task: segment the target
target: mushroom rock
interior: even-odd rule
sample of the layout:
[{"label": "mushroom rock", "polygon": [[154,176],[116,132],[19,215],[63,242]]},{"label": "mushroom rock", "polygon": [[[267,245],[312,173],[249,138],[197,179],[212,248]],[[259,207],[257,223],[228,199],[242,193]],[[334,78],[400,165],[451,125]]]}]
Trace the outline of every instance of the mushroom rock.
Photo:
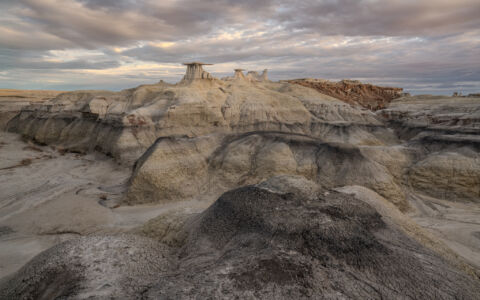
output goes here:
[{"label": "mushroom rock", "polygon": [[235,69],[234,79],[240,79],[245,80],[246,78],[243,73],[244,69]]},{"label": "mushroom rock", "polygon": [[192,62],[190,63],[184,63],[182,64],[187,66],[187,70],[182,82],[191,82],[198,79],[209,79],[209,80],[213,79],[213,76],[209,73],[203,70],[203,65],[213,65],[199,62]]}]

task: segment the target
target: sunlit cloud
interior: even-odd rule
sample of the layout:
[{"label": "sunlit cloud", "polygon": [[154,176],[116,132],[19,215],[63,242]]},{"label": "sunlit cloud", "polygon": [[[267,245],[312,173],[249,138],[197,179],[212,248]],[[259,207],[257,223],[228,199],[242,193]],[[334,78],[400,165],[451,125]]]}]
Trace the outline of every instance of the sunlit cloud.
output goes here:
[{"label": "sunlit cloud", "polygon": [[143,0],[7,0],[0,2],[0,87],[69,89],[90,88],[113,89],[117,90],[145,83],[155,83],[161,79],[171,82],[180,80],[184,71],[181,62],[199,60],[215,64],[207,69],[219,77],[231,74],[236,67],[258,70],[269,68],[272,80],[300,77],[315,77],[331,79],[352,78],[374,83],[400,86],[409,91],[448,93],[461,89],[465,92],[480,91],[480,4],[477,0],[435,1],[391,0],[331,0],[308,1],[266,0],[171,0],[167,1]]}]

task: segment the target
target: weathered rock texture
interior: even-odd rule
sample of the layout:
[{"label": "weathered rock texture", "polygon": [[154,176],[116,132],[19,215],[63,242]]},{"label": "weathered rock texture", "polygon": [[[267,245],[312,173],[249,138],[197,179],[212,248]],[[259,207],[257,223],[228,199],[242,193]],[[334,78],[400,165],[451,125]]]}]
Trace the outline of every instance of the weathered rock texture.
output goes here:
[{"label": "weathered rock texture", "polygon": [[268,70],[266,69],[260,74],[256,71],[248,71],[246,75],[245,76],[244,71],[246,70],[237,68],[238,69],[234,69],[234,73],[235,72],[233,77],[229,76],[222,78],[223,81],[230,81],[234,80],[238,81],[259,82],[264,82],[269,81],[268,76]]},{"label": "weathered rock texture", "polygon": [[386,109],[378,112],[390,122],[390,126],[395,129],[399,137],[407,141],[411,148],[417,149],[416,159],[408,172],[408,179],[409,185],[425,194],[443,199],[453,199],[457,201],[471,201],[480,202],[480,98],[461,97],[418,96],[414,97],[404,97],[396,100]]},{"label": "weathered rock texture", "polygon": [[0,130],[4,130],[7,123],[21,111],[21,109],[33,103],[41,103],[54,98],[62,92],[56,91],[28,90],[0,89]]},{"label": "weathered rock texture", "polygon": [[296,79],[294,80],[288,80],[288,82],[312,88],[322,93],[336,98],[353,105],[359,105],[363,107],[374,111],[385,108],[394,99],[401,97],[403,93],[403,88],[386,87],[382,87],[369,84],[363,84],[359,81],[345,80],[334,82],[318,79]]},{"label": "weathered rock texture", "polygon": [[196,138],[160,138],[136,164],[127,196],[128,203],[159,202],[177,201],[183,198],[198,197],[202,195],[218,195],[230,189],[248,184],[258,183],[272,176],[281,174],[300,175],[329,188],[346,185],[356,184],[366,186],[375,190],[405,210],[408,206],[398,182],[385,165],[373,158],[378,151],[363,152],[359,147],[343,143],[326,143],[304,135],[275,132],[252,132],[240,135],[211,136]]},{"label": "weathered rock texture", "polygon": [[5,298],[66,298],[108,297],[156,299],[227,298],[296,299],[314,298],[319,299],[347,298],[351,299],[382,298],[450,299],[454,298],[475,299],[480,292],[480,283],[456,269],[451,264],[406,235],[390,216],[385,218],[369,205],[347,194],[324,190],[312,183],[301,179],[273,179],[258,186],[250,186],[226,192],[206,211],[187,220],[184,224],[185,239],[179,245],[170,248],[147,239],[127,236],[87,237],[61,244],[39,255],[12,277],[3,281],[0,286],[0,297]]},{"label": "weathered rock texture", "polygon": [[411,97],[402,97],[392,102],[388,108],[377,113],[389,120],[392,127],[395,127],[402,138],[407,139],[427,140],[432,143],[432,147],[438,145],[444,141],[446,144],[451,143],[453,146],[468,142],[473,146],[479,142],[480,114],[480,99],[475,97],[454,97],[440,96],[423,95]]},{"label": "weathered rock texture", "polygon": [[[43,104],[25,107],[7,126],[9,131],[16,132],[43,144],[51,144],[78,152],[97,150],[113,156],[119,161],[126,164],[133,164],[159,137],[172,136],[198,137],[214,133],[240,133],[252,131],[278,131],[305,134],[329,141],[350,141],[356,144],[383,144],[389,141],[388,132],[372,113],[353,108],[338,100],[303,87],[286,83],[211,80],[199,79],[174,85],[163,83],[142,86],[119,92],[95,91],[80,91],[65,93]],[[333,132],[342,132],[338,136]]]},{"label": "weathered rock texture", "polygon": [[261,74],[260,74],[256,71],[250,71],[248,72],[246,77],[251,81],[268,81],[268,71],[267,69],[263,70]]},{"label": "weathered rock texture", "polygon": [[187,71],[182,81],[184,83],[190,83],[195,80],[204,79],[213,79],[213,76],[209,73],[203,70],[203,66],[206,65],[212,65],[199,62],[192,62],[190,63],[185,63],[183,64],[187,66]]},{"label": "weathered rock texture", "polygon": [[157,276],[170,270],[169,259],[162,255],[165,246],[153,240],[131,235],[122,235],[118,236],[93,236],[74,239],[55,246],[41,253],[12,277],[4,279],[0,284],[0,299],[57,299],[118,298],[129,299],[139,298],[144,290]]}]

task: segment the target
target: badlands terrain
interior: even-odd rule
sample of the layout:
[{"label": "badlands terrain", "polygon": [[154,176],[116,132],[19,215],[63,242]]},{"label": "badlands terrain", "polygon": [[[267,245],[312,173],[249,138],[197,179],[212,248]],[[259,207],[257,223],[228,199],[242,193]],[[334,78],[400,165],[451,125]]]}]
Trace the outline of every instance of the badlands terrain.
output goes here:
[{"label": "badlands terrain", "polygon": [[0,94],[0,290],[0,299],[138,299],[246,298],[253,299],[377,299],[480,299],[480,97],[411,96],[396,88],[383,88],[351,81],[334,83],[310,79],[270,82],[266,73],[236,71],[233,76],[217,80],[197,63],[188,64],[186,76],[177,85],[161,82],[116,92],[106,91],[40,92],[3,90]]}]

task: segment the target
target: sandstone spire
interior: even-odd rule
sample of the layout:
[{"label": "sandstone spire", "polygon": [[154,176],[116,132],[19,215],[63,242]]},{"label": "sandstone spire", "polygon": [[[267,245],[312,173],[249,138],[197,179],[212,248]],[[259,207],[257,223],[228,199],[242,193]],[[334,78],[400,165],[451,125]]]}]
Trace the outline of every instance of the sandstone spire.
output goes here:
[{"label": "sandstone spire", "polygon": [[262,74],[260,76],[260,81],[266,81],[270,80],[268,78],[268,73],[267,75],[268,69],[264,69]]},{"label": "sandstone spire", "polygon": [[264,81],[268,81],[267,71],[269,70],[265,69],[264,70],[261,75],[256,71],[249,71],[247,74],[246,78],[251,81],[258,81],[262,82]]},{"label": "sandstone spire", "polygon": [[235,73],[234,75],[234,79],[245,79],[245,77],[243,73],[244,69],[234,69]]}]

